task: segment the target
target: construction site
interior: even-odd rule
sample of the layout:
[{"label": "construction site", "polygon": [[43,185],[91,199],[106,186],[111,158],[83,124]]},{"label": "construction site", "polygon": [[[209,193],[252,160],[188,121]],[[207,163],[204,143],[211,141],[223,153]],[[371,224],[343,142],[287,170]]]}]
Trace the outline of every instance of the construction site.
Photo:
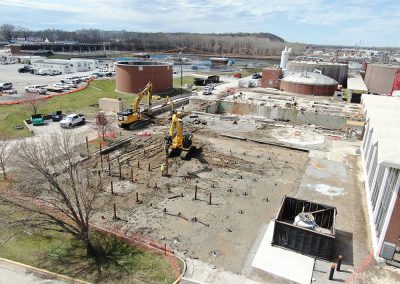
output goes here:
[{"label": "construction site", "polygon": [[[360,155],[364,118],[361,106],[327,98],[292,94],[276,90],[270,91],[260,88],[231,88],[232,82],[223,77],[212,96],[195,95],[174,100],[179,106],[173,106],[172,100],[164,105],[146,128],[123,131],[123,139],[97,152],[95,168],[100,169],[107,180],[102,197],[105,204],[96,214],[96,223],[134,238],[147,238],[164,245],[171,251],[185,259],[186,264],[181,283],[220,283],[214,279],[231,283],[280,283],[285,282],[309,283],[312,279],[318,283],[327,283],[331,263],[336,262],[339,255],[345,258],[341,267],[346,267],[346,273],[336,272],[335,279],[348,280],[359,267],[368,262],[362,269],[373,269],[374,260],[370,258],[369,233],[365,226],[366,210],[359,202],[364,197]],[[272,245],[268,236],[272,231],[285,196],[314,202],[318,205],[303,206],[295,212],[316,212],[315,218],[331,224],[332,240],[322,259],[314,256],[312,250],[285,256],[286,250]],[[183,157],[168,151],[179,137],[184,140],[190,133],[190,145],[185,150],[184,141],[178,152],[192,152]],[[318,211],[326,205],[335,207],[335,219],[318,216]],[[318,234],[325,234],[325,229],[312,228]],[[358,280],[372,276],[363,271]],[[288,264],[294,269],[287,271]],[[156,111],[160,106],[152,106]]]}]

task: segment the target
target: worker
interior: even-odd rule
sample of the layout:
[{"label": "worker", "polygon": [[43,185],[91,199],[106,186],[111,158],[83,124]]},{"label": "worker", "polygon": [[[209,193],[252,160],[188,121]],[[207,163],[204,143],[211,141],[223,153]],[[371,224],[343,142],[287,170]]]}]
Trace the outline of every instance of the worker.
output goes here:
[{"label": "worker", "polygon": [[161,164],[161,175],[164,176],[165,176],[165,165],[163,164]]}]

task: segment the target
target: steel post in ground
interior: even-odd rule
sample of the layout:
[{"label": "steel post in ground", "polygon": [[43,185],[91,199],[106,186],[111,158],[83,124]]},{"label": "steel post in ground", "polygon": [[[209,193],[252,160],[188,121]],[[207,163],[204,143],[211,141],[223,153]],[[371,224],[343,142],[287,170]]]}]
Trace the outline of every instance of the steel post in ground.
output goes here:
[{"label": "steel post in ground", "polygon": [[114,195],[113,182],[112,180],[110,185],[111,187],[111,194]]},{"label": "steel post in ground", "polygon": [[122,177],[122,173],[121,164],[120,163],[118,164],[119,168],[119,178],[121,181]]},{"label": "steel post in ground", "polygon": [[333,277],[335,269],[335,264],[332,264],[329,275],[329,280],[333,280]]},{"label": "steel post in ground", "polygon": [[139,195],[137,191],[136,194],[136,203],[139,203]]},{"label": "steel post in ground", "polygon": [[108,170],[110,176],[111,174],[111,170],[110,157],[108,153],[107,157],[108,165]]},{"label": "steel post in ground", "polygon": [[341,266],[343,258],[343,256],[341,255],[339,255],[337,264],[336,269],[338,271],[342,270],[341,269]]},{"label": "steel post in ground", "polygon": [[86,143],[87,153],[88,157],[90,153],[89,152],[89,146],[88,142],[88,138],[86,135]]},{"label": "steel post in ground", "polygon": [[209,193],[209,205],[213,204],[212,203],[212,193]]},{"label": "steel post in ground", "polygon": [[116,220],[117,219],[116,210],[116,204],[114,204],[113,207],[114,214],[113,219]]},{"label": "steel post in ground", "polygon": [[131,181],[133,184],[134,180],[133,173],[133,169],[131,166]]},{"label": "steel post in ground", "polygon": [[197,193],[198,187],[199,186],[195,185],[195,193],[194,200],[197,200]]}]

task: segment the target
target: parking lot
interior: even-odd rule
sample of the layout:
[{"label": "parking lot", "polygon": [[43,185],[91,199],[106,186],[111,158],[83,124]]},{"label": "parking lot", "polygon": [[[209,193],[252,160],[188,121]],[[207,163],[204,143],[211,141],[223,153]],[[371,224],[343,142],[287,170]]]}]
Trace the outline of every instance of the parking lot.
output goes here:
[{"label": "parking lot", "polygon": [[24,66],[24,64],[11,64],[9,65],[0,65],[0,82],[11,82],[13,85],[13,89],[17,90],[17,94],[11,95],[6,95],[0,96],[0,101],[9,101],[18,98],[22,97],[25,93],[25,88],[26,86],[35,84],[40,85],[52,85],[58,82],[66,77],[79,76],[87,75],[92,73],[95,71],[80,72],[51,76],[44,76],[27,73],[19,73],[18,69]]}]

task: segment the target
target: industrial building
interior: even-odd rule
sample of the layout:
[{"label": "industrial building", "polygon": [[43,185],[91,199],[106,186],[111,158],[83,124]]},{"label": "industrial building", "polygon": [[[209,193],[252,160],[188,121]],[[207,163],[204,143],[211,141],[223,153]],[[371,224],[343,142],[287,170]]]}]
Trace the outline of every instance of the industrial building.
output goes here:
[{"label": "industrial building", "polygon": [[346,64],[335,63],[322,61],[301,61],[295,60],[297,61],[289,61],[286,66],[286,71],[290,73],[291,72],[312,72],[317,69],[321,72],[321,74],[329,77],[333,79],[342,85],[346,85],[347,81],[348,73],[348,65]]},{"label": "industrial building", "polygon": [[261,87],[266,88],[270,88],[279,89],[280,81],[280,80],[282,77],[282,70],[279,68],[265,68],[262,70]]},{"label": "industrial building", "polygon": [[104,49],[113,49],[115,44],[107,44],[107,46],[100,44],[94,44],[71,42],[22,42],[24,43],[10,44],[8,46],[11,51],[11,55],[32,54],[36,54],[45,55],[49,54],[53,52],[89,52],[100,51]]},{"label": "industrial building", "polygon": [[280,90],[285,91],[291,93],[308,95],[323,96],[333,96],[336,90],[337,90],[338,82],[328,77],[318,73],[308,72],[304,72],[302,73],[291,73],[285,76],[281,81],[280,86]]},{"label": "industrial building", "polygon": [[400,65],[375,64],[368,64],[367,67],[365,77],[365,82],[370,92],[380,94],[390,94],[392,90],[393,84],[395,80],[397,72],[400,72]]},{"label": "industrial building", "polygon": [[400,125],[397,123],[400,119],[400,98],[384,96],[362,95],[362,102],[366,118],[366,126],[362,149],[363,168],[364,172],[368,211],[371,226],[372,240],[375,257],[385,259],[389,261],[395,260],[400,261],[400,255],[398,252],[400,249],[400,198],[399,194],[400,180],[400,149],[399,145],[400,135]]},{"label": "industrial building", "polygon": [[138,93],[145,87],[148,82],[152,82],[153,86],[153,92],[157,94],[165,94],[173,91],[173,67],[170,63],[151,61],[121,61],[117,63],[115,68],[116,72],[116,90],[125,93]]},{"label": "industrial building", "polygon": [[40,58],[38,59],[32,59],[31,62],[34,69],[37,70],[43,69],[60,71],[64,74],[94,70],[98,67],[98,61],[94,59],[86,59],[74,58],[69,60],[53,59],[44,59]]}]

